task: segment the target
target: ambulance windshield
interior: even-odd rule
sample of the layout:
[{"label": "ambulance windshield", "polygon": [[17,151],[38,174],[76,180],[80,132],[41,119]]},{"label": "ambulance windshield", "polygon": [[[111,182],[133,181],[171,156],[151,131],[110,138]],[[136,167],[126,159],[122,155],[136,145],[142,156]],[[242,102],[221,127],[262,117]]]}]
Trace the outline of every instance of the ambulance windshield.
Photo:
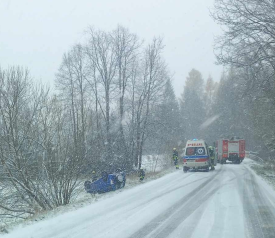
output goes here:
[{"label": "ambulance windshield", "polygon": [[188,147],[186,150],[186,155],[205,155],[205,148],[203,147]]}]

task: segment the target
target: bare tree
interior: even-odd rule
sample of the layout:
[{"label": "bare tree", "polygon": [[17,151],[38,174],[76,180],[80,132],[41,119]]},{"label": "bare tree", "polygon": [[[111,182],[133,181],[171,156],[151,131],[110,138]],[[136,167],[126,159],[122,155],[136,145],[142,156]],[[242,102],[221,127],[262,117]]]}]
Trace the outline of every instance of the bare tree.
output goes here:
[{"label": "bare tree", "polygon": [[[275,83],[274,79],[275,73],[275,2],[271,0],[215,0],[215,9],[211,16],[224,28],[224,33],[217,39],[216,46],[216,54],[219,63],[233,67],[237,67],[239,72],[241,72],[238,83],[241,87],[245,86],[243,92],[241,92],[242,96],[239,100],[240,102],[245,99],[249,99],[248,102],[250,109],[248,113],[253,119],[255,127],[255,137],[262,137],[258,142],[267,141],[275,141],[274,125],[265,122],[271,121],[274,115],[275,107]],[[262,113],[263,108],[267,109],[268,113]],[[271,146],[266,146],[272,151]]]},{"label": "bare tree", "polygon": [[33,89],[30,79],[29,72],[20,68],[13,67],[6,70],[0,70],[0,110],[1,132],[0,155],[0,160],[4,174],[3,178],[12,188],[12,197],[3,201],[0,205],[1,208],[13,212],[18,212],[22,214],[26,213],[33,214],[37,206],[41,209],[48,209],[53,207],[48,202],[45,196],[38,187],[34,180],[37,176],[39,170],[37,160],[41,148],[37,137],[37,116],[43,107],[42,100],[46,97],[48,92],[41,89]]},{"label": "bare tree", "polygon": [[53,205],[53,207],[68,204],[73,196],[75,189],[80,183],[85,165],[83,157],[76,155],[74,142],[71,138],[72,133],[71,130],[71,121],[68,110],[66,110],[66,105],[55,96],[49,99],[45,103],[45,107],[40,116],[42,132],[41,135],[44,149],[42,162],[40,166],[43,174],[40,176],[43,178],[45,191],[48,195],[47,197]]},{"label": "bare tree", "polygon": [[275,5],[274,1],[266,0],[215,0],[215,10],[212,15],[216,22],[225,27],[223,35],[216,39],[216,53],[218,62],[227,65],[231,65],[243,68],[249,71],[260,71],[267,71],[271,74],[264,79],[257,77],[253,77],[253,74],[247,79],[252,82],[248,83],[251,89],[251,84],[261,82],[261,87],[268,88],[273,78],[275,71]]},{"label": "bare tree", "polygon": [[128,82],[132,76],[133,72],[133,67],[136,67],[136,60],[141,44],[138,39],[136,35],[129,32],[129,30],[119,25],[116,30],[112,32],[111,36],[113,41],[115,53],[117,64],[117,71],[118,69],[117,77],[119,104],[119,138],[117,143],[120,150],[124,157],[129,157],[129,150],[126,144],[124,133],[123,124],[125,110],[124,106],[124,102],[126,94],[128,87]]},{"label": "bare tree", "polygon": [[148,45],[144,52],[142,60],[141,68],[141,72],[139,81],[135,87],[136,93],[135,92],[136,99],[135,105],[136,140],[135,163],[140,169],[142,162],[142,157],[143,147],[145,142],[147,130],[148,123],[150,114],[150,110],[152,109],[153,105],[159,103],[158,96],[162,94],[166,81],[169,78],[165,63],[162,58],[162,52],[163,48],[162,39],[154,38],[151,44]]},{"label": "bare tree", "polygon": [[103,97],[105,105],[105,109],[101,108],[105,120],[106,142],[105,141],[106,149],[106,157],[108,162],[111,157],[111,141],[110,128],[111,100],[113,92],[115,88],[114,80],[117,73],[117,63],[115,51],[113,42],[111,37],[108,33],[101,31],[96,31],[89,27],[88,34],[89,38],[87,48],[87,53],[92,64],[92,68],[94,69],[94,79],[96,79],[96,92],[98,92],[98,86],[102,87],[104,92]]},{"label": "bare tree", "polygon": [[71,136],[71,125],[63,103],[55,98],[49,99],[49,90],[42,87],[35,86],[30,79],[28,71],[16,67],[5,70],[0,70],[0,83],[1,87],[0,94],[0,161],[1,166],[0,175],[2,184],[1,189],[0,210],[3,211],[6,217],[15,217],[24,218],[29,214],[33,214],[41,210],[48,210],[61,205],[68,204],[74,194],[75,189],[78,185],[82,170],[82,163],[81,158],[74,156],[74,143]]},{"label": "bare tree", "polygon": [[85,108],[88,100],[87,97],[87,83],[85,79],[87,74],[86,67],[85,56],[83,48],[81,45],[75,45],[70,52],[63,55],[63,61],[59,69],[56,79],[56,85],[60,92],[64,102],[70,109],[72,121],[73,135],[74,140],[75,150],[79,156],[84,157],[85,155],[85,146],[84,146],[86,142],[85,138],[87,115]]}]

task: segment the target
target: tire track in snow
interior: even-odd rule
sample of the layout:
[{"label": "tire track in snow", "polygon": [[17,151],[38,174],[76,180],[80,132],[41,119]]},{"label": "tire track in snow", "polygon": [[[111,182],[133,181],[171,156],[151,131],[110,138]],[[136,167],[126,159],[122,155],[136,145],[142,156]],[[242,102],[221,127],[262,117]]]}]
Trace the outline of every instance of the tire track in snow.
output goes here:
[{"label": "tire track in snow", "polygon": [[[208,186],[206,186],[197,194],[195,199],[191,199],[178,211],[173,216],[171,220],[172,221],[168,220],[168,224],[163,226],[160,230],[157,231],[156,235],[150,236],[151,237],[164,238],[169,237],[173,237],[175,231],[177,227],[181,226],[187,218],[188,218],[196,212],[196,216],[193,218],[195,221],[192,229],[190,226],[188,230],[185,226],[184,231],[182,231],[180,236],[175,237],[182,237],[187,238],[192,237],[193,233],[198,225],[199,220],[204,213],[210,198],[215,195],[215,193],[224,185],[221,185],[221,181],[216,175]],[[223,167],[221,167],[220,174],[218,175],[222,176],[223,172]],[[217,180],[217,184],[213,182]],[[209,188],[210,185],[210,190]]]},{"label": "tire track in snow", "polygon": [[[183,182],[181,181],[185,180],[190,177],[194,175],[195,174],[189,174],[183,177],[179,177],[179,176],[174,180],[172,179],[164,185],[166,186],[165,187],[161,187],[165,194],[167,192],[166,187],[167,187],[171,190],[173,190],[173,187],[176,187],[177,182],[179,181]],[[140,191],[136,192],[127,197],[127,200],[132,200],[130,199],[137,197],[135,196],[139,196]],[[145,191],[148,190],[148,194],[150,192],[151,188],[152,187],[145,187],[143,192],[147,192]],[[148,185],[148,183],[143,183],[145,184],[141,184],[138,186],[147,185]],[[122,205],[126,202],[122,201],[120,205]],[[162,193],[163,192],[159,193],[162,194]],[[150,180],[149,183],[151,182]]]},{"label": "tire track in snow", "polygon": [[159,194],[148,200],[147,200],[141,204],[140,204],[137,206],[131,209],[132,210],[134,210],[139,207],[144,206],[144,205],[149,203],[166,195],[172,192],[182,188],[190,185],[199,181],[204,180],[206,179],[204,178],[206,177],[195,180],[192,181],[183,185],[178,186],[167,191],[163,193]]},{"label": "tire track in snow", "polygon": [[[229,212],[232,202],[233,204],[232,199],[230,203],[230,204],[225,205],[223,205],[224,201],[222,200],[227,198],[223,197],[221,193],[220,193],[218,189],[215,194],[215,211],[214,220],[210,231],[208,236],[209,238],[214,237],[229,237],[227,230],[226,232],[226,228],[228,225],[228,221],[225,219],[232,219],[228,216],[230,216],[230,212]],[[223,165],[224,171],[224,175],[223,173],[222,177],[224,180],[222,182],[221,189],[229,185],[228,189],[221,191],[224,192],[228,192],[231,185],[233,188],[237,187],[237,190],[235,194],[235,199],[239,200],[238,199],[238,196],[240,196],[237,183],[239,178],[242,179],[244,175],[240,175],[236,173],[233,163],[231,168],[231,164],[226,164],[228,165]],[[240,235],[239,237],[244,237]],[[236,203],[238,204],[237,200]]]},{"label": "tire track in snow", "polygon": [[[124,199],[119,203],[113,205],[108,208],[108,213],[112,213],[113,212],[115,213],[117,217],[119,217],[121,212],[120,208],[124,206],[126,211],[127,209],[127,214],[131,214],[129,216],[133,215],[131,211],[135,210],[140,207],[143,207],[149,203],[150,203],[157,199],[162,197],[167,194],[174,191],[187,186],[200,180],[204,179],[206,178],[202,178],[190,182],[183,185],[177,186],[173,188],[173,187],[169,190],[168,191],[164,189],[164,192],[162,192],[154,196],[150,199],[145,199],[138,204],[133,208],[132,209],[132,204],[126,205]],[[81,223],[76,222],[74,223],[74,227],[78,227],[83,230],[84,229],[89,229],[89,227],[94,226],[100,226],[100,221],[99,223],[98,219],[106,216],[106,212],[104,209],[104,211],[96,213],[93,217],[89,217],[89,218],[86,223],[81,222]],[[180,181],[186,180],[186,179],[195,175],[195,173],[191,173],[193,174],[188,174],[183,177],[182,176],[178,177],[177,178],[177,179],[167,183],[165,187],[171,187],[171,183],[175,186],[175,182]],[[132,200],[130,199],[134,198],[139,195],[140,191],[136,193],[134,193],[130,196],[127,196],[127,200]],[[67,230],[64,228],[59,230],[59,233],[63,233]],[[149,193],[151,188],[152,187],[146,187],[144,192],[148,191]],[[51,235],[51,237],[56,237],[56,235],[54,231]],[[74,231],[76,236],[78,235],[78,230]],[[144,184],[140,184],[140,186],[145,185],[147,184],[145,182]],[[73,237],[72,233],[69,234]]]},{"label": "tire track in snow", "polygon": [[[143,238],[149,235],[152,237],[156,237],[160,238],[169,236],[169,234],[173,232],[176,227],[178,226],[188,217],[195,211],[193,208],[195,203],[197,208],[197,204],[201,204],[214,194],[212,190],[209,193],[208,186],[211,181],[215,179],[217,175],[219,175],[222,170],[223,169],[219,170],[212,176],[188,194],[181,199],[171,207],[161,214],[155,218],[150,222],[132,235],[131,234],[130,238]],[[167,220],[171,220],[172,221],[162,228],[161,231],[156,234],[151,235],[151,233]],[[192,198],[197,197],[194,199]]]},{"label": "tire track in snow", "polygon": [[244,210],[246,218],[248,222],[249,228],[250,226],[251,237],[260,238],[275,238],[275,217],[272,211],[274,208],[267,198],[264,192],[260,188],[258,184],[255,180],[255,176],[250,172],[249,177],[245,179],[244,192],[243,194],[244,198]]},{"label": "tire track in snow", "polygon": [[[205,180],[205,177],[202,178],[198,179],[182,185],[177,186],[169,190],[165,190],[165,192],[163,192],[152,197],[148,200],[148,199],[142,201],[138,204],[136,206],[132,207],[132,204],[126,205],[128,208],[127,209],[128,219],[136,214],[132,212],[137,210],[137,208],[141,208],[146,206],[150,206],[150,203],[154,202],[155,200],[159,199],[168,194],[181,188],[186,187],[192,184],[202,180]],[[96,216],[97,218],[101,216],[106,216],[105,212],[104,214],[97,214]],[[116,209],[108,209],[108,212],[114,212]],[[90,226],[94,223],[90,220],[88,224],[88,226]],[[191,174],[188,176],[184,177],[184,180],[192,175],[194,175],[195,174]],[[118,211],[117,216],[119,216],[121,211],[119,209]],[[116,207],[118,210],[120,207],[120,205],[116,205]],[[125,202],[121,203],[124,204],[121,206],[125,206]],[[96,225],[98,224],[93,224]],[[95,222],[97,222],[96,220]]]},{"label": "tire track in snow", "polygon": [[[170,182],[169,184],[165,186],[170,188],[169,190],[163,189],[165,191],[158,194],[151,198],[152,199],[142,201],[141,203],[137,205],[134,209],[138,207],[143,206],[148,203],[158,198],[162,197],[167,194],[171,192],[179,189],[183,187],[187,186],[200,180],[205,179],[203,178],[199,179],[183,185],[177,186],[175,186],[175,184],[177,181],[181,181],[186,180],[186,179],[195,174],[191,174],[184,177],[177,178],[177,180],[171,180],[171,183],[176,187],[172,188],[171,187]],[[108,209],[109,212],[112,212],[121,207],[125,205],[125,201],[123,199],[121,202],[116,204]],[[130,196],[127,197],[127,200],[132,200],[130,199],[135,198],[140,195],[140,191],[134,193]],[[97,214],[97,216],[105,216],[105,210],[103,213]],[[150,192],[151,188],[152,187],[148,187],[144,189],[149,191],[147,192]],[[142,185],[143,184],[139,185],[142,186]],[[145,192],[147,191],[142,191]],[[144,185],[146,185],[145,183]],[[132,208],[131,210],[133,210]]]},{"label": "tire track in snow", "polygon": [[259,186],[254,176],[249,169],[245,168],[245,174],[238,174],[237,171],[232,170],[236,177],[239,178],[240,183],[238,183],[238,187],[240,195],[243,205],[243,210],[247,227],[248,236],[252,238],[275,238],[275,215],[273,211],[274,207],[270,202],[267,197],[265,193]]},{"label": "tire track in snow", "polygon": [[[177,227],[181,224],[191,215],[196,211],[200,209],[199,215],[201,216],[206,208],[205,203],[209,198],[213,196],[215,189],[212,189],[207,192],[205,196],[200,196],[199,199],[194,200],[196,201],[191,201],[187,203],[184,207],[180,208],[180,210],[176,211],[176,213],[172,215],[171,220],[171,222],[169,218],[169,223],[166,225],[162,226],[160,230],[158,230],[155,234],[147,236],[150,237],[163,238],[167,238],[170,234],[174,232]],[[190,238],[194,232],[189,230],[189,236]],[[198,205],[196,204],[199,203],[201,204],[194,209],[194,205]],[[189,237],[187,235],[188,233],[187,233],[183,235],[185,238]]]}]

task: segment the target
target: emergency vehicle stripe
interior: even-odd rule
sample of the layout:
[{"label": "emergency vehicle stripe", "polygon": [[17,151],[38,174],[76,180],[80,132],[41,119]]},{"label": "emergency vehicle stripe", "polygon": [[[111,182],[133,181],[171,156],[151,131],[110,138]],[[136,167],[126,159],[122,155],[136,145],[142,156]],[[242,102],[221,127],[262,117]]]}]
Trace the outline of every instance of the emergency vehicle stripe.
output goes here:
[{"label": "emergency vehicle stripe", "polygon": [[207,158],[199,158],[201,159],[196,159],[195,162],[206,162],[207,160]]},{"label": "emergency vehicle stripe", "polygon": [[199,155],[195,155],[193,156],[185,156],[182,158],[186,159],[190,159],[203,158],[208,158],[208,156],[207,155],[197,156]]}]

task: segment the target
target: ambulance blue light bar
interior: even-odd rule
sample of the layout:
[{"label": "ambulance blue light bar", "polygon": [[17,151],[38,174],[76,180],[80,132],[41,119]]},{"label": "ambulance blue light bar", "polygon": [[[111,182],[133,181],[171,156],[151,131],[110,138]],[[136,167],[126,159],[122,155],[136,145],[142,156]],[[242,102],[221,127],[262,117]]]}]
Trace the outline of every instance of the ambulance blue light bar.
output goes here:
[{"label": "ambulance blue light bar", "polygon": [[197,141],[199,139],[193,139],[193,141]]}]

